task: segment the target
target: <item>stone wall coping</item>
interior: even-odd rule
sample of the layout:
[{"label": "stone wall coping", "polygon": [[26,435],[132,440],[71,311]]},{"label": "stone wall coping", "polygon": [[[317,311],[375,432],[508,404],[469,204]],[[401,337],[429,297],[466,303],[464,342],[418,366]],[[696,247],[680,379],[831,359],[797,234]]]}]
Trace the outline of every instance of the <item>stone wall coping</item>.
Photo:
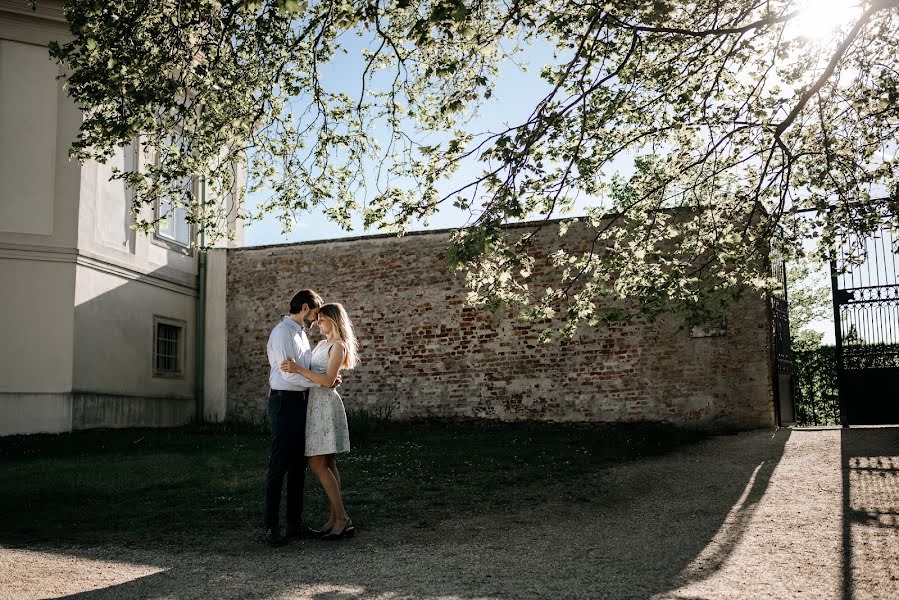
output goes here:
[{"label": "stone wall coping", "polygon": [[[350,243],[362,241],[373,241],[391,239],[401,239],[405,237],[434,235],[433,236],[447,235],[466,228],[449,228],[409,231],[401,235],[389,233],[374,234],[316,240],[249,246],[244,246],[228,249],[229,252],[238,251],[259,250],[340,243]],[[567,217],[534,221],[527,221],[502,225],[501,229],[521,229],[542,226],[550,226],[567,221],[584,221],[587,217],[581,216],[577,217]]]}]

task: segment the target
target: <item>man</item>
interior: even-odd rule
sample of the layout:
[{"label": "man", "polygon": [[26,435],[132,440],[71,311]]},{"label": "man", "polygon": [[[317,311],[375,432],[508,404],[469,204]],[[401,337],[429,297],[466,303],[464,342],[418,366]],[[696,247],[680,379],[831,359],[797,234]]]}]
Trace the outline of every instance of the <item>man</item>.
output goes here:
[{"label": "man", "polygon": [[[279,546],[294,538],[317,538],[322,534],[305,525],[302,520],[305,469],[308,462],[304,454],[306,415],[309,388],[315,384],[298,374],[281,371],[280,364],[290,358],[305,368],[310,368],[311,352],[306,331],[313,323],[323,302],[316,292],[306,289],[298,292],[291,300],[288,314],[272,330],[267,345],[267,353],[270,366],[270,390],[267,411],[272,437],[271,455],[266,479],[264,512],[265,542],[271,546]],[[285,538],[281,536],[279,522],[281,495],[285,475],[287,476],[286,505],[287,530]]]}]

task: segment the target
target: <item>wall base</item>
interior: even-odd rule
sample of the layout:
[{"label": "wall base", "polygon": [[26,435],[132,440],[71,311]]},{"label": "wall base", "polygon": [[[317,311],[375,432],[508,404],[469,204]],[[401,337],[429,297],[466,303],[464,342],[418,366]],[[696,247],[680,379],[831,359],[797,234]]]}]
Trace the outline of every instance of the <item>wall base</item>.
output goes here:
[{"label": "wall base", "polygon": [[162,427],[184,425],[193,420],[195,409],[193,398],[163,398],[141,397],[75,392],[73,396],[72,407],[72,430],[99,428],[150,427]]},{"label": "wall base", "polygon": [[48,394],[32,393],[0,393],[0,436],[42,433],[62,433],[91,428],[159,427],[177,426],[191,423],[195,410],[193,398],[155,398],[81,392]]},{"label": "wall base", "polygon": [[59,433],[71,431],[72,417],[72,397],[70,393],[0,393],[0,436],[20,434],[45,433]]}]

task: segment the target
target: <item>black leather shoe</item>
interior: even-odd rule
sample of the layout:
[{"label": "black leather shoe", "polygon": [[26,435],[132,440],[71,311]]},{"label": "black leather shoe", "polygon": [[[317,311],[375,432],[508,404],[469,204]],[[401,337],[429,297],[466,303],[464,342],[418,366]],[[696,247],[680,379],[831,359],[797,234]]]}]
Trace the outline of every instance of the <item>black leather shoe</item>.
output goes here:
[{"label": "black leather shoe", "polygon": [[273,529],[269,528],[271,529],[267,529],[264,535],[263,540],[268,546],[273,547],[279,547],[285,545],[287,542],[286,538],[282,537],[278,529]]},{"label": "black leather shoe", "polygon": [[321,537],[322,533],[321,531],[314,529],[304,523],[298,528],[289,528],[286,534],[286,539],[317,539]]}]

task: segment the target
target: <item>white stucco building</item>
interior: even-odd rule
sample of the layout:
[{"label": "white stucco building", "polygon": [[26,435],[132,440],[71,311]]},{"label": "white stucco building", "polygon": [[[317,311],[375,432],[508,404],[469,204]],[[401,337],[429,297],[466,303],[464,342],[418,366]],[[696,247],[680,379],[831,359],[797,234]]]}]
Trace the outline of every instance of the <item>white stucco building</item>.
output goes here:
[{"label": "white stucco building", "polygon": [[[112,167],[142,160],[138,153],[126,148],[109,164],[79,163],[69,160],[67,152],[81,121],[81,112],[66,95],[58,66],[48,57],[47,42],[65,39],[69,32],[60,3],[41,1],[33,12],[24,0],[0,0],[0,332],[0,435],[41,432],[60,432],[89,427],[180,424],[192,420],[199,410],[212,420],[224,416],[225,355],[223,250],[209,251],[207,263],[208,303],[199,307],[199,256],[188,244],[193,233],[181,214],[150,236],[131,231],[130,196],[121,182],[108,182]],[[233,220],[228,225],[236,234],[236,244],[241,242],[240,224]],[[203,374],[198,377],[198,364],[203,364]],[[197,327],[200,316],[205,327]]]}]

